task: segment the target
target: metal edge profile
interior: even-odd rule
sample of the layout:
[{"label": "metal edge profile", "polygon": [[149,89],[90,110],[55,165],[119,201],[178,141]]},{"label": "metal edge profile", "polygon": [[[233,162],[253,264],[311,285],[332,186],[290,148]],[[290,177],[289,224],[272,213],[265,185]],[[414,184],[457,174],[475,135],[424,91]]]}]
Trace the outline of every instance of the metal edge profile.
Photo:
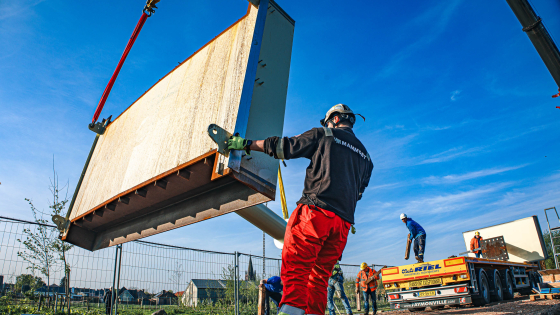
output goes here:
[{"label": "metal edge profile", "polygon": [[539,240],[541,244],[541,248],[543,251],[544,255],[544,260],[550,258],[546,249],[546,247],[543,236],[542,231],[538,218],[538,216],[534,215],[533,217],[532,215],[536,228],[537,226],[537,229]]},{"label": "metal edge profile", "polygon": [[276,186],[268,182],[257,175],[253,173],[242,167],[241,166],[239,172],[235,172],[228,174],[233,177],[247,186],[269,198],[272,200],[275,200],[276,192]]},{"label": "metal edge profile", "polygon": [[261,0],[249,0],[247,1],[256,7],[259,7],[260,1]]},{"label": "metal edge profile", "polygon": [[61,239],[64,241],[72,224],[68,224],[70,220],[70,216],[73,209],[76,198],[79,191],[90,162],[100,135],[96,134],[95,138],[87,158],[85,163],[81,174],[77,184],[72,198],[67,211],[65,218],[65,229],[62,231],[61,229]]},{"label": "metal edge profile", "polygon": [[288,15],[274,0],[269,0],[271,5],[280,13],[293,25],[295,25],[295,20]]},{"label": "metal edge profile", "polygon": [[[256,74],[264,30],[268,9],[268,0],[261,0],[258,9],[257,18],[255,23],[255,27],[252,40],[252,44],[249,55],[242,91],[234,133],[239,133],[240,137],[245,137],[249,116],[255,82]],[[235,151],[230,154],[230,158],[228,163],[228,167],[239,173],[242,156],[242,151]]]}]

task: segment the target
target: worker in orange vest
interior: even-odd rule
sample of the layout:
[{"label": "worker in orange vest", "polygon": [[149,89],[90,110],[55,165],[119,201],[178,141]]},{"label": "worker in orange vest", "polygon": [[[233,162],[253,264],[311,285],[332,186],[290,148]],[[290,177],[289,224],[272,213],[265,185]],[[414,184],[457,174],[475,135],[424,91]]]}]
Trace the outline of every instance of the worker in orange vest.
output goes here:
[{"label": "worker in orange vest", "polygon": [[[475,235],[471,240],[470,245],[471,252],[472,250],[474,254],[475,253],[476,258],[480,258],[482,251],[483,250],[480,250],[481,245],[480,242],[483,239],[478,231],[477,232],[476,230]],[[476,251],[474,251],[474,250],[476,249],[480,249]]]},{"label": "worker in orange vest", "polygon": [[364,315],[368,315],[369,311],[369,302],[368,297],[371,297],[372,303],[372,314],[375,315],[377,311],[376,297],[377,281],[382,269],[386,268],[387,266],[382,267],[377,273],[372,267],[371,269],[364,261],[360,268],[361,270],[358,274],[356,280],[356,294],[359,294],[361,288],[364,302],[364,307],[365,311]]}]

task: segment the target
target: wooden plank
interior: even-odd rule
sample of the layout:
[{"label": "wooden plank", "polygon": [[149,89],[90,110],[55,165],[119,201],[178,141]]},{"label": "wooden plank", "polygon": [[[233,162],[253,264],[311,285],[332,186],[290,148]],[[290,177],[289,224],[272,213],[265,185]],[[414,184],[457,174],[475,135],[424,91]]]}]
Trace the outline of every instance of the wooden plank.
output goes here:
[{"label": "wooden plank", "polygon": [[411,242],[410,238],[410,234],[408,234],[406,240],[405,256],[405,260],[408,260],[410,256]]},{"label": "wooden plank", "polygon": [[266,290],[265,286],[266,280],[261,280],[261,281],[258,287],[258,306],[257,315],[264,315],[265,313],[265,308],[266,298],[265,300],[266,294]]}]

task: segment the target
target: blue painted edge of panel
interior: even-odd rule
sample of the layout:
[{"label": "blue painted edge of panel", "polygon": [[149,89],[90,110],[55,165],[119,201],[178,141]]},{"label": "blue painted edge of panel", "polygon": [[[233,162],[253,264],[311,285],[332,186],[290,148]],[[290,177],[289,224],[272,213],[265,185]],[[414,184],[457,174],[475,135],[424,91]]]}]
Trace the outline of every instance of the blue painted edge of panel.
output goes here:
[{"label": "blue painted edge of panel", "polygon": [[[262,40],[269,4],[269,0],[261,0],[259,6],[249,56],[240,101],[235,129],[233,134],[238,133],[242,137],[244,137],[246,133],[252,99],[255,82],[258,63],[259,59]],[[229,158],[228,167],[237,172],[240,171],[242,152],[240,151],[233,151]]]}]

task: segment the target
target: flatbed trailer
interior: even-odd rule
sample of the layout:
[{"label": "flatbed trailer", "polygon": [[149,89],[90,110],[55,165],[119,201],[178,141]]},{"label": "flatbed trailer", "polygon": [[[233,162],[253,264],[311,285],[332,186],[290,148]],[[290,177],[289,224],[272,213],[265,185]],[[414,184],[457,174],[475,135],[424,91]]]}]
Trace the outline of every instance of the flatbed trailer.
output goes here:
[{"label": "flatbed trailer", "polygon": [[513,299],[514,291],[523,294],[530,294],[533,287],[542,281],[537,271],[539,266],[535,263],[523,263],[468,257],[454,257],[451,258],[388,268],[382,270],[382,279],[391,309],[407,309],[411,311],[423,311],[426,307],[437,308],[442,308],[446,305],[458,305],[473,304],[478,307],[494,301]]}]

